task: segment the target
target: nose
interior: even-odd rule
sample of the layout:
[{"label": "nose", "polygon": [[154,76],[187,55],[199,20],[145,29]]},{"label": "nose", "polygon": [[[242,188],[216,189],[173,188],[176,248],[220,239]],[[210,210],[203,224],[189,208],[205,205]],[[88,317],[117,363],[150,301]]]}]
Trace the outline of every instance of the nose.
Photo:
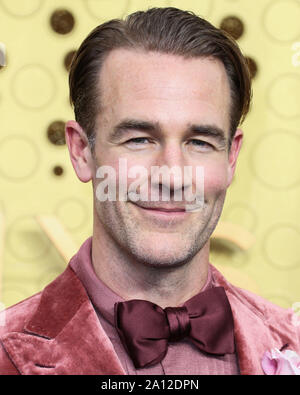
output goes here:
[{"label": "nose", "polygon": [[174,141],[165,142],[164,144],[161,148],[157,157],[156,162],[158,166],[167,166],[170,168],[177,166],[179,167],[183,167],[184,165],[184,154],[181,145],[177,140],[172,140]]},{"label": "nose", "polygon": [[192,182],[191,177],[183,177],[186,173],[184,169],[186,165],[186,161],[183,150],[180,143],[174,140],[165,143],[161,148],[156,157],[155,163],[151,169],[151,185],[156,191],[156,195],[159,193],[163,200],[181,200],[184,189],[189,187]]}]

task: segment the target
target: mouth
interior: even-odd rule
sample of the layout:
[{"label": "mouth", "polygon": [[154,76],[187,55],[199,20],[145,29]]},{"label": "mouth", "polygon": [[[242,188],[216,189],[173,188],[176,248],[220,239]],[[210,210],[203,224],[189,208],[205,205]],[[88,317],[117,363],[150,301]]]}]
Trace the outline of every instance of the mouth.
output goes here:
[{"label": "mouth", "polygon": [[146,205],[134,203],[134,205],[140,209],[146,214],[152,215],[153,216],[157,216],[169,218],[180,218],[184,217],[189,214],[185,207],[163,206],[156,206]]}]

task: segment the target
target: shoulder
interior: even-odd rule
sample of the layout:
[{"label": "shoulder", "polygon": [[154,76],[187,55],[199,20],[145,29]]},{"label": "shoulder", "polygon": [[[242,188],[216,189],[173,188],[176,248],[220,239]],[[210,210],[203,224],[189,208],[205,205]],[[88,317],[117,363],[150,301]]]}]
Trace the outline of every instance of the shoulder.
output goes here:
[{"label": "shoulder", "polygon": [[214,281],[216,285],[224,287],[226,292],[234,303],[239,304],[261,316],[266,317],[270,311],[275,314],[284,315],[290,315],[290,309],[286,309],[279,306],[269,301],[263,297],[248,290],[239,287],[229,282],[221,273],[221,272],[211,265],[211,268]]},{"label": "shoulder", "polygon": [[300,317],[297,317],[292,309],[283,308],[273,303],[261,296],[245,289],[239,287],[228,282],[220,272],[216,268],[212,266],[212,273],[217,285],[223,286],[230,302],[232,309],[237,321],[241,322],[241,326],[243,323],[248,323],[250,330],[250,324],[257,325],[257,329],[269,328],[267,329],[276,338],[286,339],[286,343],[291,343],[295,346],[295,351],[300,352]]},{"label": "shoulder", "polygon": [[0,340],[7,332],[22,332],[26,328],[28,323],[30,323],[32,318],[41,317],[40,320],[45,320],[50,314],[52,321],[56,315],[66,314],[74,305],[78,305],[80,300],[84,300],[86,293],[81,289],[83,288],[78,278],[69,265],[65,270],[41,291],[18,303],[4,310],[0,314]]},{"label": "shoulder", "polygon": [[4,346],[7,338],[14,334],[21,333],[41,336],[50,338],[55,337],[80,308],[85,302],[89,302],[87,294],[79,279],[69,265],[66,269],[40,292],[6,309],[0,313],[0,374],[19,374],[9,357]]},{"label": "shoulder", "polygon": [[33,314],[37,307],[39,303],[41,297],[42,291],[8,308],[4,310],[0,313],[0,338],[9,332],[18,332],[22,330],[28,318]]},{"label": "shoulder", "polygon": [[0,314],[0,375],[17,375],[19,374],[13,363],[7,354],[1,340],[6,334],[13,332],[21,332],[23,329],[28,318],[32,316],[38,305],[41,296],[41,292],[40,292],[4,310]]}]

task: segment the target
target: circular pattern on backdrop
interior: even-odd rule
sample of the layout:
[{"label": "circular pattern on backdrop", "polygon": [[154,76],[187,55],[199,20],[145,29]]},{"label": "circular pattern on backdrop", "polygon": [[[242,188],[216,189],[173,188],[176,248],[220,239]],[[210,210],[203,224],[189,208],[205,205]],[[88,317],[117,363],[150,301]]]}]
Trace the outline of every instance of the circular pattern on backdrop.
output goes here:
[{"label": "circular pattern on backdrop", "polygon": [[84,6],[86,6],[88,13],[94,18],[98,20],[109,20],[115,18],[119,18],[123,17],[128,10],[129,6],[130,0],[120,0],[116,1],[106,0],[83,0]]},{"label": "circular pattern on backdrop", "polygon": [[65,55],[64,60],[64,66],[67,71],[71,70],[70,69],[73,58],[76,53],[76,50],[72,50],[70,51]]},{"label": "circular pattern on backdrop", "polygon": [[282,270],[292,270],[300,267],[300,229],[293,224],[287,223],[280,223],[267,230],[262,242],[262,248],[263,254],[269,264],[271,264],[274,268]]},{"label": "circular pattern on backdrop", "polygon": [[65,9],[56,9],[52,14],[50,18],[50,24],[52,28],[56,33],[64,35],[70,33],[73,29],[75,25],[75,19],[72,13],[69,11]]},{"label": "circular pattern on backdrop", "polygon": [[220,24],[220,29],[226,32],[227,33],[236,40],[240,38],[243,35],[244,31],[244,24],[240,18],[236,16],[228,16],[224,18],[223,18]]},{"label": "circular pattern on backdrop", "polygon": [[0,42],[0,70],[7,66],[7,53],[6,48],[4,44]]},{"label": "circular pattern on backdrop", "polygon": [[278,116],[286,118],[295,118],[300,116],[300,78],[299,74],[293,73],[286,73],[275,78],[269,85],[267,89],[267,101],[270,107]]},{"label": "circular pattern on backdrop", "polygon": [[84,203],[80,200],[75,198],[68,198],[58,203],[54,211],[54,213],[61,222],[65,225],[66,229],[73,231],[79,229],[84,226],[86,221],[88,221],[88,212],[87,208]]},{"label": "circular pattern on backdrop", "polygon": [[48,253],[50,246],[50,242],[46,235],[42,232],[40,227],[34,217],[27,215],[25,216],[19,217],[9,225],[7,229],[6,240],[6,244],[11,253],[19,260],[23,261],[30,262],[34,260],[40,259]]},{"label": "circular pattern on backdrop", "polygon": [[48,126],[47,131],[47,136],[50,142],[55,145],[64,145],[66,144],[65,137],[65,122],[60,120],[55,120],[57,121],[54,121]]},{"label": "circular pattern on backdrop", "polygon": [[28,64],[18,70],[12,78],[12,85],[11,83],[13,97],[19,105],[26,108],[35,110],[45,108],[54,98],[56,89],[55,79],[49,70],[41,64]]},{"label": "circular pattern on backdrop", "polygon": [[33,141],[26,137],[21,135],[9,135],[0,140],[0,176],[1,176],[12,181],[22,181],[32,176],[39,167],[40,155],[38,150]]},{"label": "circular pattern on backdrop", "polygon": [[280,130],[266,134],[261,137],[257,143],[253,147],[250,153],[249,164],[253,173],[262,184],[269,188],[282,189],[291,188],[297,186],[300,181],[300,175],[298,171],[295,171],[295,165],[298,163],[300,155],[300,136],[297,134],[289,131]]},{"label": "circular pattern on backdrop", "polygon": [[251,78],[254,79],[256,77],[258,70],[257,62],[251,57],[250,56],[246,56],[245,58],[248,66]]},{"label": "circular pattern on backdrop", "polygon": [[43,3],[42,0],[28,0],[24,1],[0,0],[0,4],[6,13],[7,13],[12,16],[17,17],[22,17],[22,18],[31,16],[37,12],[38,12],[41,7]]},{"label": "circular pattern on backdrop", "polygon": [[295,0],[276,0],[278,1],[271,0],[265,9],[262,15],[262,24],[268,36],[272,39],[283,43],[287,42],[291,42],[298,39],[300,36],[300,5],[299,1]]},{"label": "circular pattern on backdrop", "polygon": [[63,166],[58,165],[54,167],[53,170],[54,175],[59,176],[61,176],[62,175],[64,171],[62,167]]},{"label": "circular pattern on backdrop", "polygon": [[176,7],[180,9],[189,10],[187,11],[192,11],[196,14],[201,17],[208,17],[211,13],[214,6],[214,0],[203,0],[199,1],[191,0],[185,0],[183,3],[182,0],[168,0],[168,5],[172,7]]}]

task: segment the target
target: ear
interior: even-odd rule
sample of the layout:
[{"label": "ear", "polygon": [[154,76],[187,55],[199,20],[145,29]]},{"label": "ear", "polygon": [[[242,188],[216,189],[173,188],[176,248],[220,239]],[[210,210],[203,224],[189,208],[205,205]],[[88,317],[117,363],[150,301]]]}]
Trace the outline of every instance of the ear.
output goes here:
[{"label": "ear", "polygon": [[237,159],[242,145],[243,137],[243,132],[241,129],[237,129],[233,138],[230,149],[229,153],[228,166],[228,182],[227,187],[229,187],[232,182],[236,167]]},{"label": "ear", "polygon": [[69,151],[71,161],[78,178],[83,182],[89,182],[92,178],[92,168],[93,162],[91,153],[86,134],[77,121],[70,121],[66,122],[65,133],[66,141]]}]

